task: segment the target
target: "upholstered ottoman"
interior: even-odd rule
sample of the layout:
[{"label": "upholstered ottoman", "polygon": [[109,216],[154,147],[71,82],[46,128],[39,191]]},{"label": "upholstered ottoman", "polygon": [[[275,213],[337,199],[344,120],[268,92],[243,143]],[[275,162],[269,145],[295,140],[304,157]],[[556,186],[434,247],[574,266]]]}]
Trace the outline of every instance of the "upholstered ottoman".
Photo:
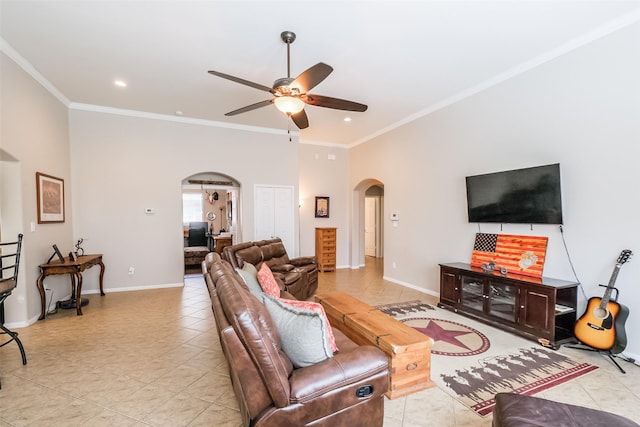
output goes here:
[{"label": "upholstered ottoman", "polygon": [[634,422],[621,416],[594,409],[556,402],[536,397],[509,393],[497,393],[493,415],[493,427],[600,427],[640,427]]},{"label": "upholstered ottoman", "polygon": [[185,266],[200,265],[205,258],[209,251],[207,247],[199,246],[195,246],[193,247],[184,247],[184,262]]}]

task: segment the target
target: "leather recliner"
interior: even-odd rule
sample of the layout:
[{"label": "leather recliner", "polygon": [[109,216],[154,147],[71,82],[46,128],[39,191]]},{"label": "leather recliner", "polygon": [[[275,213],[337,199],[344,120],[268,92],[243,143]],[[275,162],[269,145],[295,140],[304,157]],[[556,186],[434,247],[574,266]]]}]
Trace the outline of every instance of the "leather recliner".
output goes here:
[{"label": "leather recliner", "polygon": [[269,266],[280,285],[282,290],[286,290],[300,300],[306,300],[314,295],[318,286],[317,281],[318,273],[315,256],[309,256],[294,258],[289,258],[280,238],[253,242],[246,242],[224,247],[222,253],[222,258],[227,261],[235,268],[242,268],[245,262],[252,264],[259,270],[263,261]]},{"label": "leather recliner", "polygon": [[382,351],[372,346],[359,346],[337,329],[332,327],[338,349],[333,357],[307,367],[295,368],[287,355],[282,349],[280,337],[266,308],[248,289],[238,274],[228,262],[220,259],[217,253],[209,253],[202,264],[203,274],[209,291],[218,334],[228,365],[234,392],[238,401],[244,425],[256,427],[265,426],[382,426],[384,415],[384,394],[388,388],[388,358]]}]

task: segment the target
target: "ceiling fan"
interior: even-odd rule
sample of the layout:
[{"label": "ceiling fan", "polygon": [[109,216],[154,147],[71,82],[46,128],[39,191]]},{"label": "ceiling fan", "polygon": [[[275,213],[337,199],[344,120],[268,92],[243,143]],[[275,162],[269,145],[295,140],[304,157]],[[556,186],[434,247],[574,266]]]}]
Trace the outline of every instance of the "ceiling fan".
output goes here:
[{"label": "ceiling fan", "polygon": [[309,125],[308,118],[304,109],[305,104],[334,109],[350,111],[363,112],[367,110],[367,105],[332,97],[310,94],[309,91],[323,81],[334,69],[330,66],[321,62],[311,67],[302,73],[295,79],[290,77],[290,46],[296,39],[295,32],[285,31],[281,33],[282,41],[287,44],[287,77],[275,80],[272,87],[266,86],[237,77],[215,71],[208,71],[210,74],[271,93],[274,97],[268,100],[262,101],[228,112],[224,116],[231,116],[243,113],[275,103],[278,110],[288,115],[299,129],[306,129]]}]

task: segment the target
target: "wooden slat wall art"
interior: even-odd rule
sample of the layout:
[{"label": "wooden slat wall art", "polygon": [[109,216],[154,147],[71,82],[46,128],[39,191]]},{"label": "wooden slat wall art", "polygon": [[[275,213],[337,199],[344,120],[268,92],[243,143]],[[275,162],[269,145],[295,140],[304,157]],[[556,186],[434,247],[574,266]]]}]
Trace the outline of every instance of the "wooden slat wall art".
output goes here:
[{"label": "wooden slat wall art", "polygon": [[479,267],[494,261],[497,272],[502,268],[506,268],[509,273],[538,277],[542,277],[548,241],[548,237],[481,233],[477,233],[472,254],[471,266]]}]

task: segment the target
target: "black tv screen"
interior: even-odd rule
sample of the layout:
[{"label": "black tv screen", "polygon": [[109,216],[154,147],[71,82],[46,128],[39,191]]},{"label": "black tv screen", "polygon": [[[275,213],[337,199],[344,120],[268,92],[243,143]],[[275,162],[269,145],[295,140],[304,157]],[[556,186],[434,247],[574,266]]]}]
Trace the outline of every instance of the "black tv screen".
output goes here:
[{"label": "black tv screen", "polygon": [[562,224],[562,212],[560,170],[559,163],[541,166],[466,177],[467,202],[469,222],[486,223],[561,224]]}]

